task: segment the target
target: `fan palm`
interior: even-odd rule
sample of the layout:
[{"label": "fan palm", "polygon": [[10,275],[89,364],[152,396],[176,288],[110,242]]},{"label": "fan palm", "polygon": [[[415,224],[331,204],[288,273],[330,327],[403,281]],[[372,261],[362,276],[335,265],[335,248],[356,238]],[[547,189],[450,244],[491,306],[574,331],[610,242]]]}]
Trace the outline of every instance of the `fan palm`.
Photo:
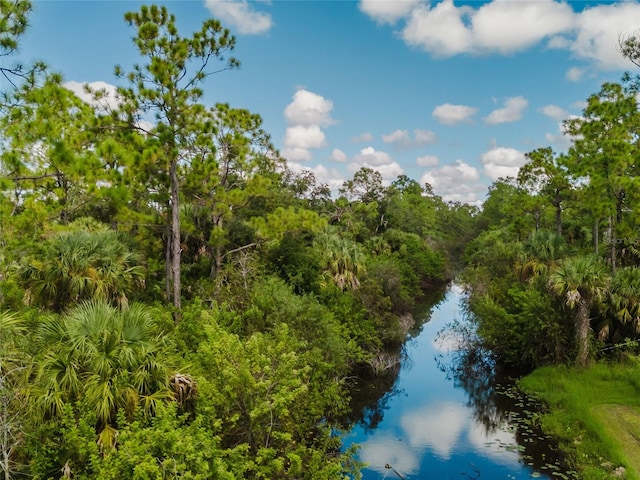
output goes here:
[{"label": "fan palm", "polygon": [[365,270],[365,259],[363,254],[355,242],[339,237],[336,233],[326,232],[318,237],[315,242],[316,247],[322,250],[325,262],[325,274],[330,277],[339,288],[355,290],[360,286],[359,278]]},{"label": "fan palm", "polygon": [[551,274],[549,281],[550,288],[557,294],[563,297],[567,306],[575,310],[575,332],[578,351],[575,363],[579,366],[586,366],[589,354],[590,313],[595,300],[602,297],[605,292],[609,279],[606,269],[603,264],[593,257],[587,256],[568,258]]},{"label": "fan palm", "polygon": [[37,405],[44,416],[61,414],[66,402],[81,402],[97,414],[98,432],[101,445],[109,446],[114,444],[116,429],[115,423],[117,412],[122,410],[130,419],[136,407],[142,406],[146,413],[154,413],[158,402],[171,398],[168,388],[168,371],[158,360],[162,341],[154,332],[153,324],[143,305],[135,304],[126,309],[116,308],[103,302],[93,301],[84,303],[71,310],[66,316],[50,320],[43,325],[40,334],[45,350],[38,377],[39,393],[36,399]]},{"label": "fan palm", "polygon": [[137,285],[142,284],[144,271],[138,264],[138,258],[118,237],[117,233],[112,231],[90,232],[79,231],[59,234],[46,244],[41,257],[28,260],[19,270],[19,281],[27,289],[28,299],[59,312],[69,305],[91,299],[105,300],[120,305],[126,305],[128,301],[127,294]]},{"label": "fan palm", "polygon": [[557,266],[559,260],[565,255],[567,250],[566,243],[562,237],[553,232],[541,230],[538,230],[531,234],[529,238],[523,243],[523,252],[519,266],[520,275],[523,280],[535,278],[547,274],[552,269]]},{"label": "fan palm", "polygon": [[624,331],[630,331],[634,334],[640,332],[640,269],[633,267],[625,267],[616,271],[612,279],[610,288],[608,290],[604,307],[605,318],[602,324],[599,328],[601,338],[605,339],[613,336],[614,341],[622,340],[624,336]]}]

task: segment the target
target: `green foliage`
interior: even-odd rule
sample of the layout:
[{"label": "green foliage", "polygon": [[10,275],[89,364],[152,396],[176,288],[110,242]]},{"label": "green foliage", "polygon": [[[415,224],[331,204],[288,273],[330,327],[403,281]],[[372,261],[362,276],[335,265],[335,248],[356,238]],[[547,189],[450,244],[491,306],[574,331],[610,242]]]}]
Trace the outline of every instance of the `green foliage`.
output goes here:
[{"label": "green foliage", "polygon": [[[271,335],[260,333],[253,334],[245,342],[210,321],[205,328],[209,340],[202,343],[197,355],[198,366],[208,378],[200,383],[201,398],[198,402],[198,415],[215,415],[222,435],[221,440],[224,447],[243,452],[242,465],[236,471],[244,478],[329,478],[330,475],[345,474],[348,470],[348,457],[342,454],[329,455],[339,444],[339,439],[333,435],[326,419],[331,417],[331,412],[339,412],[345,405],[339,384],[327,382],[321,385],[316,379],[315,369],[322,362],[315,353],[297,353],[304,350],[304,344],[293,339],[286,324],[278,325]],[[239,458],[230,458],[229,462],[234,464]]]},{"label": "green foliage", "polygon": [[124,306],[128,304],[128,296],[143,285],[144,271],[138,256],[129,250],[128,246],[121,240],[116,232],[106,230],[93,232],[79,231],[64,232],[56,235],[37,251],[22,261],[17,270],[18,280],[26,290],[29,302],[49,308],[59,312],[83,300],[98,299]]},{"label": "green foliage", "polygon": [[43,418],[63,416],[67,404],[78,404],[79,408],[95,412],[100,444],[105,448],[114,447],[116,439],[116,414],[122,410],[130,419],[139,405],[148,414],[153,414],[159,403],[168,399],[168,373],[166,367],[158,360],[161,347],[160,339],[145,306],[136,303],[127,309],[118,309],[103,303],[91,302],[78,305],[63,317],[54,317],[44,323],[38,333],[43,351],[40,357],[35,389],[31,392],[32,404]]}]

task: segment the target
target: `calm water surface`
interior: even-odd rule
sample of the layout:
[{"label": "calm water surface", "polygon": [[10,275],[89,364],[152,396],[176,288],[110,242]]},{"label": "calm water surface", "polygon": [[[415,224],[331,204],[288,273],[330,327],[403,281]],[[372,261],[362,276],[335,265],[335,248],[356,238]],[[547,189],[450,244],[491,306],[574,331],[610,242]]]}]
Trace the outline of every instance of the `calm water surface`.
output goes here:
[{"label": "calm water surface", "polygon": [[[423,325],[421,331],[406,344],[406,358],[397,377],[393,376],[387,385],[381,384],[363,386],[363,394],[370,396],[373,407],[363,409],[365,416],[344,440],[346,444],[360,444],[359,459],[369,465],[362,473],[365,480],[386,478],[425,479],[508,479],[551,478],[533,467],[529,454],[547,460],[546,453],[531,452],[539,447],[511,421],[518,414],[509,411],[509,405],[496,405],[494,388],[487,388],[488,379],[481,374],[475,379],[455,378],[451,369],[453,342],[444,340],[438,334],[446,325],[461,317],[460,304],[462,297],[460,289],[453,285],[442,301],[433,309],[430,320]],[[507,395],[497,394],[498,402],[519,404]],[[385,389],[385,394],[375,389]]]}]

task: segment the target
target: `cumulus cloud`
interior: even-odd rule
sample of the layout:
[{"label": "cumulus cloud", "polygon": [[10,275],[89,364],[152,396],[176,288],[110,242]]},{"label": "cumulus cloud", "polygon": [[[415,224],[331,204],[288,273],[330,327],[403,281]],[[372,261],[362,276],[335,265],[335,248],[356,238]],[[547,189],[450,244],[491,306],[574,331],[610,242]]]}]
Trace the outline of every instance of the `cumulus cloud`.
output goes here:
[{"label": "cumulus cloud", "polygon": [[565,77],[566,79],[572,82],[577,82],[581,80],[585,73],[585,69],[577,67],[572,67],[567,70]]},{"label": "cumulus cloud", "polygon": [[373,141],[374,140],[374,136],[369,132],[364,132],[352,138],[351,141],[353,143],[369,143]]},{"label": "cumulus cloud", "polygon": [[437,136],[434,132],[426,130],[415,129],[414,132],[416,144],[420,146],[428,145],[436,143],[438,139]]},{"label": "cumulus cloud", "polygon": [[439,160],[437,156],[425,155],[427,156],[418,157],[416,160],[417,165],[418,165],[422,167],[431,167],[436,166],[439,162]]},{"label": "cumulus cloud", "polygon": [[71,91],[82,100],[97,109],[105,111],[116,109],[120,106],[120,99],[117,91],[117,87],[104,81],[98,81],[81,83],[74,81],[64,82],[64,87]]},{"label": "cumulus cloud", "polygon": [[606,69],[629,68],[629,63],[620,53],[617,49],[619,35],[629,35],[637,31],[640,14],[640,3],[630,1],[613,4],[601,4],[586,9],[577,15],[577,33],[571,44],[570,49],[577,57],[593,61],[599,68]]},{"label": "cumulus cloud", "polygon": [[569,115],[567,111],[560,107],[556,105],[551,104],[544,106],[540,111],[545,115],[553,119],[558,120],[562,120],[566,119]]},{"label": "cumulus cloud", "polygon": [[477,169],[461,160],[457,160],[452,164],[448,164],[426,172],[421,177],[420,184],[428,183],[432,186],[434,193],[441,196],[446,201],[462,202],[472,204],[480,204],[479,193],[487,189],[486,187],[478,183],[480,175]]},{"label": "cumulus cloud", "polygon": [[336,162],[346,162],[348,158],[347,156],[342,150],[338,149],[334,149],[330,157],[330,160]]},{"label": "cumulus cloud", "polygon": [[208,10],[217,18],[221,20],[224,24],[236,29],[241,34],[262,34],[270,30],[273,25],[272,16],[268,13],[254,10],[255,3],[250,3],[246,0],[206,0],[205,4]]},{"label": "cumulus cloud", "polygon": [[426,145],[437,142],[437,135],[432,131],[416,129],[414,131],[414,138],[411,138],[411,136],[407,130],[399,130],[399,129],[387,135],[382,136],[383,143],[392,144],[396,150],[403,150]]},{"label": "cumulus cloud", "polygon": [[314,93],[304,89],[298,89],[293,97],[293,101],[285,108],[285,117],[288,123],[292,125],[300,125],[309,126],[313,125],[326,126],[333,124],[334,122],[330,115],[333,108],[333,103],[320,95]]},{"label": "cumulus cloud", "polygon": [[404,174],[402,167],[388,154],[382,151],[378,151],[369,146],[361,150],[359,154],[353,157],[347,168],[352,174],[364,167],[370,168],[377,171],[381,174],[386,185],[398,176]]},{"label": "cumulus cloud", "polygon": [[444,0],[431,8],[429,5],[421,4],[412,11],[401,34],[405,42],[409,45],[418,47],[438,57],[450,56],[470,51],[473,43],[472,34],[464,22],[463,17],[467,17],[473,10],[469,7],[455,7],[452,0]]},{"label": "cumulus cloud", "polygon": [[359,7],[362,12],[366,14],[377,22],[383,24],[393,24],[401,18],[405,17],[419,2],[421,0],[361,0],[359,3]]},{"label": "cumulus cloud", "polygon": [[526,162],[525,154],[517,149],[504,147],[496,147],[484,153],[481,158],[484,168],[484,174],[495,181],[500,178],[517,177],[519,168]]},{"label": "cumulus cloud", "polygon": [[404,130],[396,130],[390,134],[382,136],[383,142],[389,144],[393,144],[395,148],[402,149],[409,148],[412,144],[408,131]]},{"label": "cumulus cloud", "polygon": [[432,111],[432,116],[442,124],[447,125],[454,125],[465,122],[470,122],[473,115],[477,112],[477,108],[463,105],[457,105],[446,103],[438,106]]},{"label": "cumulus cloud", "polygon": [[473,48],[478,52],[495,52],[506,54],[518,52],[537,44],[543,39],[572,28],[575,21],[575,16],[573,10],[567,3],[550,0],[524,1],[517,2],[500,0],[496,0],[483,5],[477,10],[473,12],[470,29],[474,38]]},{"label": "cumulus cloud", "polygon": [[294,95],[290,104],[285,108],[284,115],[289,125],[286,130],[282,155],[290,161],[306,161],[311,160],[312,154],[310,150],[326,146],[326,138],[322,128],[334,123],[331,114],[333,103],[319,95],[301,88]]},{"label": "cumulus cloud", "polygon": [[[628,68],[628,63],[616,49],[619,35],[627,35],[637,31],[640,14],[640,4],[636,1],[625,1],[612,4],[596,4],[575,12],[569,2],[554,0],[520,1],[494,0],[481,5],[475,4],[455,6],[453,0],[444,0],[440,2],[377,2],[373,0],[362,0],[360,9],[379,23],[393,23],[404,17],[405,23],[399,33],[406,44],[420,49],[436,57],[445,57],[463,54],[513,54],[546,42],[548,47],[568,50],[577,58],[585,60],[602,69],[613,69]],[[574,82],[584,73],[577,69],[568,71],[568,78]]]},{"label": "cumulus cloud", "polygon": [[286,128],[285,141],[285,146],[289,148],[296,148],[309,149],[320,148],[326,145],[325,136],[323,132],[318,125],[311,125],[307,126],[303,125],[294,125],[296,126]]},{"label": "cumulus cloud", "polygon": [[493,111],[486,117],[484,119],[485,122],[492,125],[504,123],[508,123],[517,121],[521,119],[524,111],[528,105],[528,101],[522,96],[515,97],[511,97],[506,99],[504,103],[504,107]]}]

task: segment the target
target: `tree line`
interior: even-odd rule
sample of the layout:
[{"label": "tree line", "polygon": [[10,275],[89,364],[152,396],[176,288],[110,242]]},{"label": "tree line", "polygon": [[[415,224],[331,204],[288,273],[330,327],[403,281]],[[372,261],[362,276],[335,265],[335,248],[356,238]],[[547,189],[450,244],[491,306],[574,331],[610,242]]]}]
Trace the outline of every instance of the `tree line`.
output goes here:
[{"label": "tree line", "polygon": [[[640,328],[640,243],[638,210],[640,203],[640,115],[638,104],[639,77],[628,73],[617,83],[606,83],[588,98],[581,116],[564,120],[563,128],[571,143],[566,153],[558,154],[550,148],[540,148],[527,153],[527,163],[520,169],[517,178],[501,179],[493,184],[478,218],[480,233],[466,248],[467,269],[464,275],[470,291],[470,312],[477,321],[480,337],[501,361],[517,368],[530,369],[546,364],[573,363],[584,368],[596,356],[637,353]],[[640,39],[632,36],[620,40],[620,51],[637,66]]]}]

